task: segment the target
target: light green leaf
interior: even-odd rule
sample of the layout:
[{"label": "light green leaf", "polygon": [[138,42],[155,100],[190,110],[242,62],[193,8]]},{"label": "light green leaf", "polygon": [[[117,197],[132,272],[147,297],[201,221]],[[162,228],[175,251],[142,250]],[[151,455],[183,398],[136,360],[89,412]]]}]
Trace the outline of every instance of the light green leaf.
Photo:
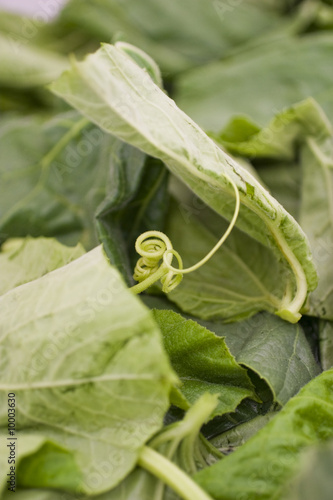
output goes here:
[{"label": "light green leaf", "polygon": [[[227,132],[227,137],[223,132],[216,138],[223,146],[228,148],[234,153],[249,156],[255,159],[264,158],[276,159],[291,162],[294,181],[290,175],[289,180],[285,180],[287,171],[280,165],[270,167],[271,172],[276,168],[274,177],[270,174],[264,178],[269,187],[271,184],[279,199],[280,192],[287,201],[288,207],[294,193],[295,211],[299,218],[300,224],[309,238],[315,264],[317,268],[319,277],[319,284],[316,290],[310,295],[309,306],[309,314],[333,320],[333,288],[332,284],[333,276],[331,272],[333,260],[332,248],[333,244],[333,133],[332,128],[323,112],[313,99],[308,99],[277,114],[271,121],[269,125],[258,132],[249,131],[247,139],[242,129],[237,133],[236,123],[233,127],[233,135]],[[281,190],[286,186],[291,187],[289,195]],[[265,167],[261,166],[261,174],[265,173]],[[281,182],[281,176],[284,172],[284,177]],[[298,187],[295,180],[299,183]]]},{"label": "light green leaf", "polygon": [[[45,462],[53,465],[61,460],[62,464],[61,469],[51,468],[51,478],[47,471],[43,470],[43,462],[39,462],[37,469],[31,469],[36,476],[30,477],[37,484],[42,480],[47,478],[52,481],[52,476],[55,472],[60,473],[65,472],[64,476],[57,479],[59,484],[64,487],[75,488],[82,479],[79,471],[70,453],[64,449],[52,443],[42,435],[21,433],[13,436],[14,440],[9,435],[7,430],[0,430],[0,440],[1,444],[0,463],[1,467],[0,480],[0,498],[7,497],[3,494],[10,485],[16,489],[20,485],[22,477],[18,473],[21,469],[24,477],[30,461],[33,465],[35,457],[42,456]],[[14,446],[15,461],[14,465],[8,463],[8,458],[10,450]],[[9,468],[13,466],[15,472],[12,479],[8,475],[13,471]],[[7,481],[13,481],[9,485]],[[42,475],[46,473],[45,478]],[[31,461],[29,457],[33,457]]]},{"label": "light green leaf", "polygon": [[264,126],[276,112],[282,109],[311,96],[317,100],[332,121],[333,117],[332,81],[330,69],[330,64],[333,47],[333,32],[325,32],[299,37],[283,36],[270,43],[257,45],[233,57],[192,70],[180,76],[176,85],[175,99],[179,106],[205,129],[218,132],[236,115],[245,115],[260,126]]},{"label": "light green leaf", "polygon": [[319,327],[319,343],[320,359],[323,370],[329,369],[333,367],[333,322],[331,321],[321,320]]},{"label": "light green leaf", "polygon": [[74,62],[71,70],[50,87],[58,95],[62,97],[104,129],[122,139],[165,162],[172,172],[183,180],[204,200],[219,213],[230,219],[235,209],[234,192],[229,179],[235,183],[240,194],[242,206],[238,222],[239,226],[259,241],[273,249],[280,260],[285,259],[290,267],[291,277],[288,288],[292,287],[292,297],[280,302],[277,312],[291,321],[297,321],[300,317],[299,311],[303,304],[308,291],[316,287],[316,276],[305,235],[294,220],[247,171],[241,167],[213,143],[200,128],[178,109],[175,105],[129,57],[120,50],[110,45],[104,45],[98,52],[89,56],[81,63]]},{"label": "light green leaf", "polygon": [[35,236],[54,236],[69,244],[76,244],[79,239],[88,250],[98,243],[95,231],[95,214],[103,201],[112,195],[114,172],[120,163],[125,169],[128,162],[140,169],[144,162],[145,156],[140,152],[107,135],[74,112],[67,112],[48,119],[37,116],[3,119],[0,123],[0,146],[2,153],[0,168],[1,181],[0,200],[0,236],[2,241],[8,237]]},{"label": "light green leaf", "polygon": [[33,44],[24,37],[11,33],[0,33],[1,70],[0,75],[0,85],[14,87],[25,88],[46,85],[60,75],[68,66],[67,58],[55,52],[51,52]]},{"label": "light green leaf", "polygon": [[[34,453],[28,454],[19,461],[16,474],[17,477],[16,482],[19,487],[36,487],[41,488],[45,487],[73,491],[79,490],[83,480],[82,473],[76,461],[73,453],[66,449],[45,439],[44,442]],[[19,443],[20,449],[22,440],[40,441],[41,436],[25,434],[24,432],[20,432],[19,437]]]},{"label": "light green leaf", "polygon": [[333,440],[324,445],[318,445],[309,450],[302,458],[302,466],[300,472],[286,490],[284,498],[287,500],[315,500],[331,500],[333,488],[333,478],[332,474],[333,462]]},{"label": "light green leaf", "polygon": [[331,136],[331,127],[321,109],[313,99],[308,99],[276,114],[267,125],[261,129],[244,117],[234,117],[220,134],[212,134],[213,139],[228,150],[236,154],[251,158],[255,165],[260,177],[275,198],[298,220],[299,216],[302,179],[302,174],[297,155],[299,149],[308,136],[327,137]]},{"label": "light green leaf", "polygon": [[15,287],[36,279],[52,271],[69,263],[84,254],[84,248],[79,244],[75,247],[66,247],[53,239],[45,238],[32,238],[28,237],[24,239],[15,239],[7,240],[1,249],[0,256],[0,273],[1,277],[0,286],[0,295]]},{"label": "light green leaf", "polygon": [[[16,490],[15,495],[15,500],[71,500],[78,499],[74,496],[65,494],[61,492],[56,492],[48,490],[38,490],[30,489],[24,490]],[[12,499],[12,492],[6,491],[2,496],[2,500],[8,500]]]},{"label": "light green leaf", "polygon": [[[269,158],[283,160],[294,160],[296,148],[309,136],[318,136],[322,138],[329,137],[332,133],[332,128],[321,108],[313,99],[309,98],[276,114],[266,127],[260,129],[256,128],[251,122],[245,121],[249,130],[245,134],[243,122],[240,125],[240,131],[238,121],[230,123],[225,131],[223,131],[217,136],[213,135],[216,140],[233,153],[256,159],[261,158]],[[231,126],[233,129],[233,137],[228,130]]]},{"label": "light green leaf", "polygon": [[234,500],[242,495],[248,500],[269,500],[286,498],[280,493],[286,484],[295,476],[300,469],[302,452],[312,445],[327,441],[333,437],[333,370],[324,372],[305,386],[298,395],[291,399],[280,412],[260,431],[239,449],[216,464],[198,473],[195,477],[198,482],[216,500]]},{"label": "light green leaf", "polygon": [[[230,236],[216,254],[203,266],[192,273],[186,275],[178,287],[168,294],[168,298],[174,302],[185,312],[197,317],[210,320],[237,321],[263,310],[275,312],[282,298],[289,279],[288,271],[282,262],[277,261],[272,251],[235,227]],[[226,221],[212,211],[203,206],[202,202],[182,191],[181,202],[175,202],[168,215],[166,230],[175,248],[182,257],[185,267],[192,266],[205,256],[210,251],[227,228]]]},{"label": "light green leaf", "polygon": [[218,403],[211,417],[234,411],[241,401],[247,397],[257,400],[254,388],[245,369],[238,364],[230,353],[223,339],[218,337],[202,326],[191,320],[187,320],[175,312],[155,310],[154,317],[162,332],[165,349],[168,354],[173,367],[182,382],[180,389],[181,394],[175,394],[171,399],[174,404],[184,409],[188,409],[199,397],[207,392],[213,394],[218,394]]},{"label": "light green leaf", "polygon": [[[217,403],[217,397],[206,393],[199,398],[187,412],[182,420],[167,426],[160,431],[152,440],[148,445],[167,457],[184,470],[187,474],[191,475],[221,458],[221,454],[206,440],[200,434],[200,429],[205,421],[209,418]],[[149,500],[153,498],[166,500],[170,498],[180,499],[171,489],[166,489],[162,482],[158,480],[140,468],[135,470],[116,488],[111,491],[105,500]]]},{"label": "light green leaf", "polygon": [[133,469],[143,444],[162,426],[163,416],[167,408],[170,385],[175,379],[163,350],[160,335],[150,313],[126,288],[117,271],[108,264],[100,246],[64,267],[6,293],[0,299],[2,313],[0,335],[1,372],[0,397],[0,425],[7,426],[7,394],[13,391],[16,395],[16,423],[18,431],[40,435],[71,452],[82,475],[82,480],[78,489],[82,492],[97,494],[113,487]]}]

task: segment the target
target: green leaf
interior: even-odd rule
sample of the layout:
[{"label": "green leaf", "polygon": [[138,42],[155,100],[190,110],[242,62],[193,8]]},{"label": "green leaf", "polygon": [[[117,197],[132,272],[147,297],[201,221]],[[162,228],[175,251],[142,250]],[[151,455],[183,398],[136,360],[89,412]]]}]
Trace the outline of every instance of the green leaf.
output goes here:
[{"label": "green leaf", "polygon": [[321,320],[319,327],[319,343],[320,359],[323,370],[326,370],[333,367],[333,322],[324,320]]},{"label": "green leaf", "polygon": [[320,372],[300,324],[292,325],[285,321],[270,314],[261,313],[248,320],[238,323],[226,325],[217,334],[222,334],[231,352],[240,364],[249,368],[255,372],[267,383],[271,390],[275,401],[283,405],[305,385]]},{"label": "green leaf", "polygon": [[302,173],[298,162],[269,161],[265,160],[261,163],[256,163],[256,169],[262,181],[266,185],[270,192],[294,218],[298,221],[299,217],[301,198]]},{"label": "green leaf", "polygon": [[[267,384],[274,401],[282,406],[306,384],[321,371],[315,360],[302,328],[300,325],[293,325],[273,315],[266,313],[260,313],[244,321],[240,321],[230,324],[225,324],[220,321],[195,320],[200,324],[223,339],[228,350],[239,364],[249,369],[258,376],[252,381],[256,388],[257,393],[261,394]],[[160,300],[153,297],[145,300],[148,306],[160,309],[167,308],[168,304],[162,305]],[[159,314],[168,314],[172,317],[177,315],[170,311],[159,311]],[[165,346],[172,360],[168,345]],[[164,331],[162,323],[159,328]],[[194,361],[191,366],[196,366]],[[184,360],[189,359],[185,355]],[[176,369],[179,375],[182,374]]]},{"label": "green leaf", "polygon": [[333,131],[327,139],[323,134],[320,138],[309,137],[301,151],[301,160],[303,181],[300,214],[300,223],[308,236],[313,252],[314,262],[317,268],[319,279],[318,288],[309,296],[309,314],[333,321],[333,254],[332,250],[333,246]]},{"label": "green leaf", "polygon": [[261,126],[265,125],[277,111],[311,96],[317,100],[332,121],[333,117],[332,82],[330,71],[330,64],[333,45],[333,32],[325,32],[299,37],[283,36],[266,44],[255,45],[231,58],[210,64],[183,74],[177,79],[175,98],[180,107],[205,129],[217,132],[226,125],[234,115],[245,115],[252,121]]},{"label": "green leaf", "polygon": [[168,75],[175,73],[206,62],[226,56],[236,46],[241,46],[251,39],[271,34],[277,29],[282,30],[289,24],[289,19],[281,14],[282,9],[281,2],[260,0],[252,0],[235,4],[218,1],[207,2],[203,0],[184,0],[174,4],[172,8],[166,4],[157,0],[147,0],[139,3],[134,0],[125,0],[120,3],[107,0],[88,0],[83,4],[78,0],[71,0],[65,7],[58,22],[65,26],[82,30],[99,41],[107,42],[113,39],[122,39],[137,45],[151,55]]},{"label": "green leaf", "polygon": [[[67,450],[51,442],[46,442],[39,450],[32,454],[23,458],[19,464],[17,474],[19,487],[37,487],[41,488],[45,487],[75,491],[80,488],[83,479],[82,474],[75,460],[74,455]],[[20,435],[20,448],[22,438],[32,437],[33,436]]]},{"label": "green leaf", "polygon": [[218,337],[208,330],[191,320],[187,320],[175,312],[155,310],[154,317],[162,332],[165,349],[169,356],[172,365],[182,382],[180,389],[182,395],[176,394],[171,399],[173,403],[183,409],[188,409],[204,393],[218,394],[218,403],[211,417],[234,411],[240,402],[247,397],[257,400],[254,389],[245,369],[238,364],[230,353],[223,339]]},{"label": "green leaf", "polygon": [[[60,446],[53,443],[42,435],[20,432],[19,436],[19,440],[12,441],[12,437],[8,437],[8,429],[0,431],[0,439],[7,451],[6,455],[3,451],[0,455],[1,472],[0,479],[0,494],[12,486],[16,492],[17,487],[30,487],[30,486],[43,488],[43,486],[67,489],[74,492],[79,486],[82,481],[82,474],[75,461],[72,453]],[[9,448],[6,446],[12,446],[13,442],[15,446],[15,461],[14,465],[8,463]],[[14,474],[13,476],[7,475],[12,473],[14,469]]]},{"label": "green leaf", "polygon": [[75,247],[66,247],[53,239],[43,238],[32,238],[28,237],[24,239],[15,239],[7,240],[1,249],[0,256],[0,273],[1,277],[0,288],[0,295],[15,287],[36,279],[52,271],[69,263],[84,254],[84,250],[80,244]]},{"label": "green leaf", "polygon": [[309,98],[276,114],[266,127],[259,129],[247,121],[246,124],[248,128],[251,126],[250,132],[245,135],[242,124],[240,130],[235,131],[232,138],[227,129],[231,127],[236,128],[238,123],[231,122],[227,128],[226,132],[222,131],[220,135],[213,137],[217,140],[225,147],[233,153],[252,158],[269,158],[283,160],[294,160],[296,150],[297,146],[304,141],[306,137],[311,136],[329,137],[332,132],[331,126],[322,110],[314,100]]},{"label": "green leaf", "polygon": [[[283,171],[279,165],[275,171],[275,177],[266,176],[265,180],[268,185],[272,182],[273,187],[278,183],[275,193],[281,193],[283,187],[287,186],[291,187],[289,194],[283,193],[289,204],[293,194],[296,205],[295,209],[301,224],[309,239],[319,277],[319,284],[316,290],[310,295],[309,304],[309,314],[318,316],[328,319],[333,319],[333,310],[332,306],[333,290],[332,284],[333,274],[328,271],[332,268],[333,224],[333,131],[323,112],[313,99],[308,99],[277,114],[271,121],[269,125],[256,133],[250,133],[248,138],[242,137],[242,131],[237,135],[234,131],[234,143],[230,139],[226,142],[224,132],[217,139],[221,144],[235,153],[256,158],[267,158],[293,162],[294,182],[290,175],[289,180],[279,179]],[[263,166],[261,174],[266,172]],[[295,180],[299,182],[299,186],[295,185]],[[287,173],[284,169],[284,178]]]},{"label": "green leaf", "polygon": [[[22,489],[24,490],[15,490],[15,499],[18,500],[74,500],[76,497],[59,492],[55,492],[47,490],[37,490],[26,489],[28,490]],[[6,491],[2,496],[2,500],[8,500],[12,499],[12,492]]]},{"label": "green leaf", "polygon": [[[293,325],[273,315],[266,313],[260,313],[246,320],[226,324],[220,321],[202,320],[176,310],[182,314],[183,318],[192,319],[224,340],[228,350],[240,365],[250,369],[251,380],[255,387],[257,392],[265,403],[271,404],[272,400],[282,406],[306,384],[320,372],[320,368],[315,359],[301,325]],[[144,297],[144,303],[150,307],[162,310],[171,309],[175,306],[168,301],[155,297]],[[253,418],[253,413],[246,419]],[[234,423],[238,423],[237,416]],[[329,349],[329,344],[324,348]],[[327,341],[331,341],[329,335]]]},{"label": "green leaf", "polygon": [[[191,475],[214,462],[221,457],[220,453],[199,433],[202,425],[211,415],[217,403],[217,397],[206,393],[199,398],[187,412],[182,420],[167,426],[158,433],[148,445],[155,449],[184,470],[187,474]],[[170,498],[179,498],[174,492],[169,489],[165,490],[163,483],[152,476],[147,474],[144,470],[137,469],[116,488],[111,491],[108,500],[117,500],[121,498],[128,500],[148,500],[148,498],[162,498],[166,500]]]},{"label": "green leaf", "polygon": [[22,118],[6,118],[0,124],[0,146],[3,154],[0,166],[1,181],[0,200],[0,231],[2,241],[8,237],[35,236],[54,236],[69,244],[75,244],[79,240],[89,249],[98,243],[95,231],[94,217],[99,207],[112,191],[112,181],[119,162],[125,168],[127,160],[139,169],[144,161],[144,155],[103,132],[76,113],[68,112],[48,119],[37,116]]},{"label": "green leaf", "polygon": [[[45,85],[49,83],[60,75],[68,66],[67,58],[55,52],[49,51],[42,48],[31,43],[27,43],[28,40],[23,36],[17,35],[11,32],[9,33],[0,33],[0,51],[2,55],[1,62],[0,85],[13,87],[26,88]],[[28,32],[29,26],[22,25],[22,31],[26,29]],[[37,26],[32,26],[35,30]],[[24,23],[28,24],[27,19]]]},{"label": "green leaf", "polygon": [[259,241],[274,250],[279,259],[285,259],[290,267],[293,299],[280,303],[277,312],[291,321],[297,321],[300,317],[299,310],[303,304],[308,291],[316,287],[316,275],[311,259],[309,248],[304,234],[292,217],[280,206],[254,178],[221,150],[206,136],[200,128],[178,109],[175,105],[129,57],[120,50],[110,45],[104,45],[98,52],[89,56],[81,63],[74,62],[71,70],[63,74],[61,78],[51,86],[52,91],[62,97],[107,131],[165,162],[168,167],[217,212],[230,219],[235,209],[235,194],[229,179],[232,179],[240,194],[242,206],[238,221],[239,226]]},{"label": "green leaf", "polygon": [[[15,392],[17,402],[16,425],[20,434],[36,434],[67,450],[72,454],[82,476],[78,491],[95,494],[116,486],[134,467],[143,445],[162,425],[163,416],[168,406],[168,397],[171,383],[175,378],[163,349],[159,332],[150,312],[126,288],[117,271],[108,264],[100,246],[76,260],[39,279],[16,288],[0,298],[2,315],[0,332],[1,368],[0,401],[0,425],[7,427],[7,394]],[[51,486],[47,480],[43,474],[43,487]],[[54,464],[52,460],[46,469],[53,470]],[[56,479],[52,478],[52,488],[56,486]],[[29,487],[35,486],[30,480]]]},{"label": "green leaf", "polygon": [[253,436],[271,420],[276,414],[276,412],[270,412],[264,415],[259,415],[249,421],[236,426],[230,430],[219,435],[210,440],[211,444],[217,448],[220,452],[227,455],[229,454],[249,440]]},{"label": "green leaf", "polygon": [[[290,278],[288,271],[282,262],[277,261],[272,251],[235,227],[224,244],[212,258],[203,266],[185,277],[177,288],[168,294],[168,298],[173,301],[185,312],[197,317],[210,320],[237,321],[252,315],[262,310],[275,312],[281,300]],[[202,202],[182,190],[181,202],[174,202],[168,216],[166,230],[175,248],[182,257],[185,267],[192,266],[206,255],[216,243],[227,227],[226,221],[204,206]]]},{"label": "green leaf", "polygon": [[248,500],[281,499],[286,498],[280,493],[286,484],[300,471],[302,452],[314,444],[327,441],[333,437],[333,390],[333,369],[323,373],[306,385],[299,394],[289,401],[277,416],[272,419],[267,425],[239,449],[216,464],[198,473],[195,478],[202,487],[217,500],[233,500],[242,496]]},{"label": "green leaf", "polygon": [[[133,272],[137,258],[134,246],[136,238],[145,231],[164,227],[166,213],[168,206],[168,195],[167,191],[168,179],[168,172],[161,162],[149,157],[139,165],[135,160],[138,151],[133,148],[127,148],[124,152],[129,154],[125,161],[116,162],[110,174],[110,190],[107,198],[103,204],[99,207],[99,211],[96,216],[96,226],[99,237],[110,260],[123,275],[129,285],[133,284]],[[129,157],[132,153],[133,158]]]},{"label": "green leaf", "polygon": [[318,445],[309,450],[302,458],[302,466],[299,473],[286,490],[284,498],[287,500],[311,500],[315,498],[318,500],[330,500],[332,496],[333,486],[332,468],[333,466],[333,440],[324,445]]}]

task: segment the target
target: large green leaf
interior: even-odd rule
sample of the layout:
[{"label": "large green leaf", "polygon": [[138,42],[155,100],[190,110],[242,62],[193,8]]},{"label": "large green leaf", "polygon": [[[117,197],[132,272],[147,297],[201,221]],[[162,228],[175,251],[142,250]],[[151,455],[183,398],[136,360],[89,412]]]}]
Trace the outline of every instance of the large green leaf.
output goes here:
[{"label": "large green leaf", "polygon": [[[203,422],[207,420],[217,403],[217,397],[205,393],[186,414],[183,420],[164,427],[148,445],[166,456],[189,474],[192,474],[197,471],[221,458],[220,454],[199,432]],[[59,500],[81,500],[92,498],[99,500],[147,500],[153,498],[167,499],[179,497],[168,488],[165,492],[163,483],[140,467],[138,467],[116,487],[99,496],[89,497],[79,495],[63,494]],[[46,500],[58,500],[57,494],[51,492],[35,490],[36,498]],[[68,478],[72,472],[72,480],[75,472],[68,467]],[[21,491],[22,497],[25,492]],[[42,462],[39,467],[43,467]],[[5,494],[2,498],[7,498]],[[31,479],[35,476],[31,475]]]},{"label": "large green leaf", "polygon": [[264,126],[276,112],[310,96],[314,97],[324,109],[330,119],[333,118],[332,82],[330,64],[333,47],[333,32],[328,32],[323,34],[312,34],[301,37],[282,37],[273,43],[259,45],[224,61],[216,62],[188,72],[179,77],[176,88],[176,100],[182,109],[207,130],[217,132],[223,128],[234,115],[246,115],[255,123]]},{"label": "large green leaf", "polygon": [[[16,425],[20,434],[42,436],[71,453],[82,477],[77,489],[82,492],[99,493],[113,487],[133,469],[143,444],[162,426],[163,416],[167,408],[170,384],[175,378],[163,349],[159,331],[149,311],[128,291],[116,270],[110,266],[101,249],[98,247],[73,262],[36,280],[9,291],[0,298],[1,308],[0,350],[1,354],[0,424],[7,428],[7,395],[13,391],[16,395]],[[54,470],[53,454],[48,454],[50,462],[45,465],[46,457],[38,456],[29,467],[29,486],[56,487],[58,481],[51,476],[48,484],[46,470]],[[36,473],[44,459],[44,475]],[[63,467],[66,475],[66,462]],[[59,473],[59,482],[63,476]]]},{"label": "large green leaf", "polygon": [[13,239],[9,240],[2,246],[0,254],[0,273],[1,277],[0,288],[0,295],[15,287],[38,278],[70,262],[83,255],[84,250],[80,244],[75,247],[67,247],[52,239],[42,238],[26,238],[24,239]]},{"label": "large green leaf", "polygon": [[233,500],[241,496],[249,500],[260,500],[283,499],[282,489],[296,475],[300,468],[302,452],[312,445],[329,440],[333,437],[333,370],[324,372],[305,386],[300,393],[289,401],[277,416],[272,419],[267,425],[239,449],[216,464],[198,473],[195,477],[199,484],[209,492],[215,500]]},{"label": "large green leaf", "polygon": [[[323,112],[313,99],[308,99],[277,114],[266,127],[260,130],[249,127],[249,123],[236,119],[215,139],[234,153],[257,159],[263,158],[269,166],[270,160],[289,161],[290,174],[288,177],[288,163],[270,165],[270,172],[265,176],[265,166],[262,162],[260,172],[266,183],[278,197],[279,201],[287,201],[286,205],[292,207],[309,239],[319,277],[319,286],[310,296],[308,313],[333,320],[333,310],[332,306],[333,290],[332,284],[333,276],[331,271],[333,262],[332,254],[333,236],[333,131]],[[289,193],[285,192],[285,187],[289,188]]]},{"label": "large green leaf", "polygon": [[1,179],[0,214],[0,231],[2,240],[15,236],[55,236],[71,245],[79,240],[89,249],[97,244],[94,217],[99,207],[112,191],[112,182],[119,163],[125,169],[128,162],[139,170],[144,162],[144,155],[103,132],[75,113],[69,112],[47,119],[37,116],[22,118],[6,118],[0,124],[0,143],[2,158],[0,165]]},{"label": "large green leaf", "polygon": [[182,382],[180,389],[181,394],[174,394],[172,402],[181,408],[186,409],[205,393],[218,394],[218,403],[211,417],[234,411],[241,401],[247,397],[257,400],[254,388],[244,368],[239,365],[229,351],[223,339],[218,337],[202,326],[191,320],[187,320],[175,312],[155,310],[154,317],[162,332],[165,349],[168,354],[173,367]]},{"label": "large green leaf", "polygon": [[[260,313],[244,321],[240,321],[230,324],[225,324],[220,321],[210,321],[196,320],[203,326],[223,339],[228,349],[240,365],[248,368],[258,376],[253,381],[257,391],[264,390],[266,384],[274,401],[282,406],[306,384],[320,372],[320,368],[315,360],[301,326],[291,324],[273,315],[266,313]],[[165,309],[170,306],[157,298],[150,298],[144,302],[149,306],[158,309]],[[170,311],[163,311],[171,316],[175,314]],[[163,324],[159,325],[163,332]],[[265,382],[263,388],[261,382]]]},{"label": "large green leaf", "polygon": [[112,1],[108,0],[88,0],[83,3],[78,0],[71,0],[65,7],[58,22],[61,25],[79,28],[100,41],[107,42],[115,37],[127,40],[150,53],[168,75],[205,62],[223,57],[236,46],[241,46],[249,40],[283,29],[290,23],[288,17],[282,15],[283,6],[281,1],[249,0],[235,4],[231,2],[198,0],[184,0],[169,5],[159,0],[147,0],[140,2],[133,0]]},{"label": "large green leaf", "polygon": [[239,226],[265,245],[274,249],[279,259],[285,259],[290,267],[292,276],[288,288],[292,288],[292,299],[280,302],[277,312],[295,322],[300,318],[299,311],[309,291],[316,286],[316,276],[305,235],[294,220],[251,175],[228,156],[209,139],[200,128],[178,109],[175,105],[153,82],[146,73],[135,64],[122,50],[110,45],[104,45],[99,51],[89,57],[82,63],[74,62],[71,70],[63,75],[51,88],[58,95],[62,97],[107,131],[165,162],[172,172],[181,178],[214,209],[227,218],[231,218],[235,204],[235,195],[229,179],[235,183],[240,194],[242,206],[238,220]]}]

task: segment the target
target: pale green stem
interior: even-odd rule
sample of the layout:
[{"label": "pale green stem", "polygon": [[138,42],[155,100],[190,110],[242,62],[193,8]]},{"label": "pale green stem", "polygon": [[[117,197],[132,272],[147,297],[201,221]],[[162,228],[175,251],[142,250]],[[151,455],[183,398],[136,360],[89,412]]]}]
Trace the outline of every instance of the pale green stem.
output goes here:
[{"label": "pale green stem", "polygon": [[163,481],[185,500],[213,500],[205,491],[177,466],[160,454],[147,446],[143,448],[143,449],[139,457],[138,464],[152,474]]}]

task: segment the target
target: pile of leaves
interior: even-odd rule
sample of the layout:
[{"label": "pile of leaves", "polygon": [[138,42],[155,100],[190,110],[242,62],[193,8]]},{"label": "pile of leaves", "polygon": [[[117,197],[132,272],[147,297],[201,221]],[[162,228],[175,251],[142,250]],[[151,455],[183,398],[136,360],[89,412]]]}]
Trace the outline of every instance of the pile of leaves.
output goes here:
[{"label": "pile of leaves", "polygon": [[[248,0],[243,2],[194,0],[174,2],[123,0],[70,0],[56,19],[47,25],[50,3],[29,19],[2,12],[0,19],[0,154],[0,305],[0,498],[8,500],[14,489],[18,500],[213,500],[331,500],[333,456],[333,128],[333,82],[330,69],[333,44],[333,2],[327,1]],[[132,272],[138,259],[134,242],[143,231],[164,231],[188,268],[205,257],[225,232],[234,216],[237,223],[220,249],[203,266],[184,276],[180,284],[166,295],[158,281],[138,296]],[[17,439],[17,452],[12,463],[7,444]],[[7,418],[15,413],[15,431]]]}]

